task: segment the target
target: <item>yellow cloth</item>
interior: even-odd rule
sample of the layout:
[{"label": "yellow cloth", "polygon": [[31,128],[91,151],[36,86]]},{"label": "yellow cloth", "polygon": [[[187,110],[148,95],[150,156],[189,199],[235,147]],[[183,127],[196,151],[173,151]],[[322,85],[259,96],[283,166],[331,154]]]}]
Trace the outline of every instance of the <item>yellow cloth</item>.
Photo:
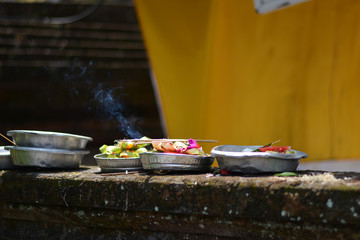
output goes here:
[{"label": "yellow cloth", "polygon": [[360,1],[354,0],[314,0],[278,11],[263,15],[256,14],[251,0],[135,0],[136,7],[150,59],[158,85],[168,130],[170,138],[192,138],[215,139],[220,142],[213,144],[202,144],[208,153],[213,146],[225,144],[248,145],[261,145],[281,139],[277,145],[290,145],[294,149],[303,151],[309,154],[309,159],[350,158],[360,158],[360,66]]}]

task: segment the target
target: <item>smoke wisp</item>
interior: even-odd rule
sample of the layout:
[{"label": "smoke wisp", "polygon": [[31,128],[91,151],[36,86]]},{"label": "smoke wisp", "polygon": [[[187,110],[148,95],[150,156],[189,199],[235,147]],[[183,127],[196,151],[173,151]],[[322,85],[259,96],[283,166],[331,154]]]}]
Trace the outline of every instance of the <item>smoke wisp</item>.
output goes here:
[{"label": "smoke wisp", "polygon": [[[111,72],[102,73],[94,69],[92,60],[87,63],[82,62],[78,59],[74,59],[71,67],[67,68],[62,74],[55,73],[53,69],[47,69],[52,75],[57,77],[53,80],[53,84],[61,85],[68,93],[72,99],[79,98],[88,98],[88,111],[95,111],[96,115],[103,120],[115,120],[117,123],[117,127],[126,137],[135,138],[141,137],[143,135],[136,129],[139,129],[138,122],[139,122],[139,118],[133,115],[126,104],[126,99],[127,95],[122,86],[122,79],[116,80],[111,79]],[[98,78],[99,72],[105,76],[101,76],[101,80],[94,81],[94,75]],[[49,102],[53,96],[49,92]]]},{"label": "smoke wisp", "polygon": [[126,108],[120,101],[119,99],[115,98],[114,93],[115,89],[105,89],[100,83],[94,91],[94,98],[97,104],[98,111],[105,115],[106,118],[110,120],[114,119],[117,120],[119,129],[128,137],[133,138],[140,138],[142,135],[136,128],[135,126],[138,120],[138,119],[133,116],[127,116],[126,113],[127,113]]}]

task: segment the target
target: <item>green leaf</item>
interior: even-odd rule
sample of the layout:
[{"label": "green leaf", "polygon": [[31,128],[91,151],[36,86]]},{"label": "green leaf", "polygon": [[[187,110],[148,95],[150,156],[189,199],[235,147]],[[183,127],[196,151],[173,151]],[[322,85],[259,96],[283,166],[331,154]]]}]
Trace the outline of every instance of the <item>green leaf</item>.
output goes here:
[{"label": "green leaf", "polygon": [[107,145],[106,152],[108,154],[118,153],[119,154],[122,150],[120,147],[112,145],[108,146]]},{"label": "green leaf", "polygon": [[143,147],[138,149],[135,151],[135,152],[139,154],[142,153],[147,152],[147,149]]},{"label": "green leaf", "polygon": [[260,149],[261,148],[265,147],[269,147],[273,144],[278,142],[281,140],[276,140],[278,141],[272,142],[271,143],[261,146],[261,147],[254,150],[251,152],[261,152]]},{"label": "green leaf", "polygon": [[290,176],[296,176],[297,174],[293,172],[284,172],[275,174],[273,175],[275,176],[285,177]]},{"label": "green leaf", "polygon": [[101,153],[106,153],[106,150],[108,146],[104,144],[105,145],[102,145],[99,149]]},{"label": "green leaf", "polygon": [[[141,144],[136,144],[136,148],[139,148],[137,149],[141,148],[151,145],[151,143],[145,143]],[[145,136],[144,136],[139,139],[144,140],[149,140],[152,138],[149,138]]]}]

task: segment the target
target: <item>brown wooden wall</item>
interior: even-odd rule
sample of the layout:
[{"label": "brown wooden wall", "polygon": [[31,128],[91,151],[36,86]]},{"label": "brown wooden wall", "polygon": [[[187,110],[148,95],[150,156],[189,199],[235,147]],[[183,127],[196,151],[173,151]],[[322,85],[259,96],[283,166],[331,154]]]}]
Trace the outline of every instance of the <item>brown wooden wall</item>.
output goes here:
[{"label": "brown wooden wall", "polygon": [[[164,137],[149,72],[149,64],[132,1],[119,0],[115,4],[105,3],[92,14],[74,23],[58,25],[43,23],[47,16],[60,17],[78,13],[89,7],[89,5],[75,4],[18,4],[12,3],[2,4],[0,15],[0,131],[4,136],[9,129],[30,129],[66,132],[93,137],[94,141],[88,144],[91,154],[87,156],[84,162],[93,162],[93,155],[102,144],[112,144],[114,139],[144,135],[151,137]],[[0,139],[0,145],[8,145],[7,141]]]}]

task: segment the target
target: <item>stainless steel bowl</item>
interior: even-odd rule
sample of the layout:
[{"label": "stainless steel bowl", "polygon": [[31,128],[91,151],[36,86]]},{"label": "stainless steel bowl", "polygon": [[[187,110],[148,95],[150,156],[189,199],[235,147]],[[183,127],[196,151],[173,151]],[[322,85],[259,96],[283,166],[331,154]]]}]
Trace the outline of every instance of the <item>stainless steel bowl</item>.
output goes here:
[{"label": "stainless steel bowl", "polygon": [[98,154],[94,156],[94,157],[98,166],[99,166],[102,172],[111,172],[132,171],[136,171],[143,170],[141,162],[139,157],[131,158],[108,158],[106,154]]},{"label": "stainless steel bowl", "polygon": [[85,149],[87,142],[94,140],[90,137],[84,136],[65,133],[53,132],[46,131],[24,130],[11,130],[7,132],[7,136],[12,136],[13,140],[18,146],[54,149],[78,150]]},{"label": "stainless steel bowl", "polygon": [[[296,171],[301,159],[307,157],[306,153],[300,151],[292,150],[296,153],[292,154],[273,153],[265,152],[251,152],[251,150],[254,150],[262,146],[249,146],[227,145],[223,145],[215,147],[211,150],[211,154],[216,157],[219,165],[220,169],[224,169],[231,172],[250,173],[275,172]],[[246,149],[250,149],[250,151],[242,152]]]},{"label": "stainless steel bowl", "polygon": [[208,171],[213,163],[215,158],[209,155],[205,156],[191,155],[186,154],[160,153],[141,153],[140,156],[143,168],[146,170],[157,170],[180,171]]},{"label": "stainless steel bowl", "polygon": [[5,150],[3,145],[2,147],[1,145],[0,150],[0,170],[4,170],[13,169],[17,167],[13,165],[11,157],[10,152],[9,150]]},{"label": "stainless steel bowl", "polygon": [[10,146],[6,146],[5,149],[9,149],[11,156],[13,164],[17,166],[30,167],[55,168],[61,168],[70,169],[79,168],[79,167],[84,156],[91,151],[81,150],[72,151],[66,150],[56,149],[36,148],[28,147]]}]

